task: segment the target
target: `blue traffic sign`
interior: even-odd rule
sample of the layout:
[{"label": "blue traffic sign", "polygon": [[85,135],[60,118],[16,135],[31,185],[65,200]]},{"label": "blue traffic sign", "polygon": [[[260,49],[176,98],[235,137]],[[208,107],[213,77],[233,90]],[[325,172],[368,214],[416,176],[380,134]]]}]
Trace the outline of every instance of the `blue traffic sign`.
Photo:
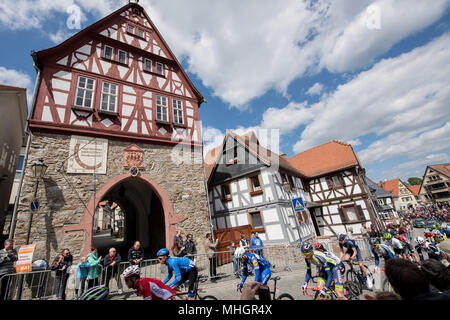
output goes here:
[{"label": "blue traffic sign", "polygon": [[38,199],[33,199],[30,204],[30,209],[32,212],[36,212],[39,208],[39,204],[40,206]]},{"label": "blue traffic sign", "polygon": [[294,210],[294,211],[298,212],[299,211],[304,211],[305,209],[304,203],[301,197],[293,199],[292,198],[292,203]]}]

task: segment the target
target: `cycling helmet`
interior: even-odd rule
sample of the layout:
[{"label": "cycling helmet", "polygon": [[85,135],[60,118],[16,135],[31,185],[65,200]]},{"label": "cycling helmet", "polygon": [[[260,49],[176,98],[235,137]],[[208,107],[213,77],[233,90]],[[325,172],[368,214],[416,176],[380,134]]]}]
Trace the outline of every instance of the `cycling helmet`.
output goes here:
[{"label": "cycling helmet", "polygon": [[96,286],[89,289],[83,294],[77,299],[79,300],[106,300],[106,297],[107,299],[109,293],[109,289],[103,285],[99,285],[101,286]]},{"label": "cycling helmet", "polygon": [[320,243],[315,243],[314,245],[314,249],[319,250],[325,250],[324,246]]},{"label": "cycling helmet", "polygon": [[375,246],[379,244],[380,244],[380,240],[377,238],[371,238],[370,240],[369,238],[369,243],[371,246]]},{"label": "cycling helmet", "polygon": [[391,233],[384,233],[383,235],[384,239],[388,240],[392,239],[392,237]]},{"label": "cycling helmet", "polygon": [[421,245],[425,243],[424,239],[423,238],[419,236],[420,237],[418,237],[415,239],[418,244]]},{"label": "cycling helmet", "polygon": [[309,243],[304,243],[301,248],[302,253],[309,253],[313,251],[313,246]]},{"label": "cycling helmet", "polygon": [[157,252],[157,257],[167,255],[169,255],[169,250],[165,248],[161,249]]},{"label": "cycling helmet", "polygon": [[345,240],[347,236],[345,235],[347,234],[341,234],[338,236],[338,240],[341,241]]},{"label": "cycling helmet", "polygon": [[245,253],[245,249],[242,247],[240,247],[236,249],[234,255],[236,259],[238,259],[242,258]]},{"label": "cycling helmet", "polygon": [[135,276],[140,277],[140,269],[138,265],[133,265],[131,266],[130,266],[123,271],[122,276],[125,278],[127,278],[131,276]]}]

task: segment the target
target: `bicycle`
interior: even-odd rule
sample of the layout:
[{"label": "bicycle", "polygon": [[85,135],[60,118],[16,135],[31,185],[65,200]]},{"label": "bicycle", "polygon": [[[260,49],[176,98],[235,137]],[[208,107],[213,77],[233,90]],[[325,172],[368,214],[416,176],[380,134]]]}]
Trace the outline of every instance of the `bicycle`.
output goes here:
[{"label": "bicycle", "polygon": [[[276,293],[279,289],[276,285],[277,283],[281,278],[278,276],[275,277],[270,279],[270,280],[274,282],[274,286],[273,291],[270,291],[270,294],[272,294],[272,296],[271,300],[295,300],[291,294],[285,293],[280,294],[277,298]],[[242,288],[238,288],[238,289],[242,294]]]},{"label": "bicycle", "polygon": [[[344,291],[344,296],[349,300],[359,300],[359,296],[360,294],[358,284],[354,281],[349,281],[344,283],[343,287]],[[334,280],[333,280],[327,293],[328,297],[329,298],[325,300],[337,300],[338,296],[335,290],[335,284]],[[314,295],[314,301],[318,298],[319,293],[321,289],[317,287],[310,287],[308,285],[304,293],[310,296],[313,296],[313,294],[307,291],[310,290],[316,291]],[[321,276],[313,276],[312,279],[313,283],[317,283],[317,279]]]},{"label": "bicycle", "polygon": [[[346,282],[352,282],[357,283],[358,288],[359,290],[359,294],[363,294],[362,293],[363,288],[370,290],[372,290],[367,287],[367,278],[362,271],[363,270],[356,271],[354,267],[352,266],[356,265],[360,266],[359,265],[351,260],[352,261],[344,261],[349,265],[350,269],[346,271]],[[368,273],[368,277],[371,279],[373,285],[373,276],[372,274],[366,265],[364,265]]]},{"label": "bicycle", "polygon": [[[218,300],[215,296],[209,295],[204,296],[200,296],[200,293],[203,292],[203,289],[198,288],[198,284],[200,281],[204,282],[202,278],[202,276],[198,276],[194,284],[194,290],[195,300]],[[181,300],[184,300],[186,295],[190,292],[184,290],[182,291],[178,291],[173,295],[177,298]]]}]

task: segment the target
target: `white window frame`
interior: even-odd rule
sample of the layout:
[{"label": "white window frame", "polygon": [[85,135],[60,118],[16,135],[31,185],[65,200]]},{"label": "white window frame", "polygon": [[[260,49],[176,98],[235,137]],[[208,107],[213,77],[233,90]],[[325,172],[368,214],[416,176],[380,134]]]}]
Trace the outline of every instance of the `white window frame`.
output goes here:
[{"label": "white window frame", "polygon": [[[143,29],[139,28],[138,29],[138,36],[142,38],[145,38],[145,31]],[[141,34],[142,32],[142,36]]]},{"label": "white window frame", "polygon": [[[168,98],[165,96],[157,95],[156,98],[156,120],[168,122],[169,121],[168,104]],[[161,111],[159,112],[158,108],[161,108]],[[160,118],[158,115],[159,113],[161,116]],[[164,116],[165,114],[165,118]]]},{"label": "white window frame", "polygon": [[[126,64],[127,60],[127,52],[123,50],[118,49],[120,50],[118,50],[117,61],[120,63]],[[120,54],[123,53],[124,53],[124,58],[125,56],[124,62],[121,62],[120,59]]]},{"label": "white window frame", "polygon": [[[127,32],[133,34],[134,34],[135,27],[132,25],[128,25],[127,28]],[[132,30],[133,31],[130,31],[130,27]]]},{"label": "white window frame", "polygon": [[[95,79],[90,78],[82,76],[79,76],[77,80],[77,89],[76,91],[74,105],[80,107],[92,109],[93,99],[94,101],[95,89]],[[85,106],[86,94],[89,90],[91,93],[90,104],[89,106]],[[82,104],[77,104],[79,90],[83,90]],[[92,89],[87,88],[88,80],[93,80]],[[80,87],[80,81],[83,77],[86,81],[85,82],[85,87]]]},{"label": "white window frame", "polygon": [[[100,110],[102,111],[113,112],[117,112],[118,91],[119,86],[116,84],[104,81],[103,81],[102,85],[101,96]],[[110,110],[110,108],[111,100],[110,102],[111,97],[115,97],[114,106],[114,110]],[[107,109],[103,108],[104,96],[106,95],[107,97]],[[107,92],[103,91],[105,90],[105,84],[109,84],[109,88]],[[115,93],[111,93],[111,89],[113,85],[115,88]]]},{"label": "white window frame", "polygon": [[[103,57],[106,59],[112,60],[114,56],[114,48],[110,46],[106,45],[105,44],[104,49]],[[107,57],[106,54],[107,48],[110,48],[111,50],[111,57]]]},{"label": "white window frame", "polygon": [[[173,122],[177,124],[184,124],[184,120],[183,103],[181,100],[176,99],[172,99],[172,104],[173,118]],[[180,117],[181,118],[181,122],[177,121]]]},{"label": "white window frame", "polygon": [[[152,72],[152,68],[153,64],[151,59],[144,58],[144,70],[150,72]],[[150,63],[150,69],[147,69],[147,61],[151,62]]]},{"label": "white window frame", "polygon": [[[164,75],[164,65],[162,63],[156,62],[156,70],[155,70],[157,74]],[[160,66],[161,68],[161,72],[158,72],[158,67]]]}]

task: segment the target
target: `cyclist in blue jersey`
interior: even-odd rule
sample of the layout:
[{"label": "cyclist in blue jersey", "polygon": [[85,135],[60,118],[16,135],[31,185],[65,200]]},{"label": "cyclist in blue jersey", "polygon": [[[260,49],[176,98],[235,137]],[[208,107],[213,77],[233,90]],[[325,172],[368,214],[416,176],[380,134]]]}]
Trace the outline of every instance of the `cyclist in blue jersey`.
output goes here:
[{"label": "cyclist in blue jersey", "polygon": [[[354,240],[347,239],[347,235],[341,233],[338,237],[340,250],[340,255],[339,259],[348,261],[351,260],[355,260],[357,261],[367,280],[366,284],[369,289],[372,289],[373,285],[372,280],[369,275],[367,270],[364,265],[362,256],[359,247]],[[346,251],[344,253],[344,247]]]},{"label": "cyclist in blue jersey", "polygon": [[245,249],[241,247],[236,249],[235,254],[236,259],[240,261],[243,265],[243,275],[241,281],[237,286],[238,288],[242,288],[243,285],[247,278],[248,274],[248,265],[252,265],[255,275],[255,282],[258,282],[265,286],[269,280],[271,276],[271,272],[269,262],[261,258],[259,255],[245,251]]},{"label": "cyclist in blue jersey", "polygon": [[335,255],[330,252],[326,252],[325,248],[319,243],[314,246],[318,250],[314,252],[312,245],[308,243],[304,243],[301,248],[301,250],[304,256],[307,267],[307,271],[304,284],[301,289],[305,291],[308,283],[311,278],[311,263],[315,264],[317,268],[317,272],[319,276],[318,283],[319,293],[322,298],[326,296],[327,292],[333,279],[335,283],[335,291],[339,299],[344,300],[348,299],[344,296],[343,287],[343,272],[345,268],[340,260]]},{"label": "cyclist in blue jersey", "polygon": [[378,267],[380,261],[380,257],[383,257],[385,261],[390,259],[397,258],[397,256],[393,249],[389,246],[385,244],[381,244],[380,240],[377,238],[373,238],[369,239],[369,244],[370,244],[372,248],[372,252],[375,258],[375,268],[379,268]]},{"label": "cyclist in blue jersey", "polygon": [[169,249],[163,248],[157,252],[157,256],[160,264],[165,264],[168,268],[168,274],[166,278],[163,282],[165,285],[172,277],[175,273],[175,279],[168,285],[175,291],[178,286],[182,284],[187,280],[189,280],[188,296],[188,300],[195,300],[195,295],[194,288],[198,273],[196,268],[194,262],[187,257],[169,257]]}]

